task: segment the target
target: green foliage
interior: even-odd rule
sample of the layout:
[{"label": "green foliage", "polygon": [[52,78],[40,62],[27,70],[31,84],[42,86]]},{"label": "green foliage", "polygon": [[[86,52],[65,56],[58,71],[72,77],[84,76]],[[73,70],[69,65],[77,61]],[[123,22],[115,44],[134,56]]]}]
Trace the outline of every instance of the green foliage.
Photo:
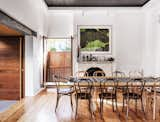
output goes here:
[{"label": "green foliage", "polygon": [[80,32],[85,32],[87,30],[85,29],[80,29]]},{"label": "green foliage", "polygon": [[56,48],[51,48],[50,51],[56,52]]},{"label": "green foliage", "polygon": [[71,48],[67,47],[66,47],[65,51],[71,51]]},{"label": "green foliage", "polygon": [[96,51],[98,49],[103,48],[107,45],[109,45],[109,43],[105,43],[99,40],[93,40],[95,41],[88,42],[86,46],[87,47],[85,47],[80,50],[85,51]]},{"label": "green foliage", "polygon": [[[61,49],[61,51],[71,51],[71,48],[67,47],[65,49]],[[55,48],[51,48],[50,51],[55,52],[58,50]]]}]

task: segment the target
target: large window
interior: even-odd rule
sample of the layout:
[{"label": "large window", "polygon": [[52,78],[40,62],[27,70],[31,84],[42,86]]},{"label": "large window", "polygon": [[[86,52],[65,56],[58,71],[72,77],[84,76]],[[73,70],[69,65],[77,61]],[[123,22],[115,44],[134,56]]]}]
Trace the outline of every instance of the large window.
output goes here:
[{"label": "large window", "polygon": [[48,51],[57,52],[71,51],[71,43],[70,39],[48,39],[47,42],[47,49]]}]

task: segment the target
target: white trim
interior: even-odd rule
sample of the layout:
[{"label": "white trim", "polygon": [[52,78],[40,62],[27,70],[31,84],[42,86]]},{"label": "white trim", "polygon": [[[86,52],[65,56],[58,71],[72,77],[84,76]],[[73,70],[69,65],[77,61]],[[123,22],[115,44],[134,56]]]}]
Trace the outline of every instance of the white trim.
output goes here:
[{"label": "white trim", "polygon": [[35,92],[33,96],[35,96],[39,94],[39,93],[45,89],[46,88],[41,88],[36,92]]}]

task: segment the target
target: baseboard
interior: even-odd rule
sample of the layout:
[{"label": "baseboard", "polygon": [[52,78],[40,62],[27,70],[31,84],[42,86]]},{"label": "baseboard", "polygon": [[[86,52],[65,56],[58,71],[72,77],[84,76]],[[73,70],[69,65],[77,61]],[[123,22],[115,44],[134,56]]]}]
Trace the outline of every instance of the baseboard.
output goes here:
[{"label": "baseboard", "polygon": [[44,90],[47,88],[41,88],[33,95],[35,96],[39,94]]}]

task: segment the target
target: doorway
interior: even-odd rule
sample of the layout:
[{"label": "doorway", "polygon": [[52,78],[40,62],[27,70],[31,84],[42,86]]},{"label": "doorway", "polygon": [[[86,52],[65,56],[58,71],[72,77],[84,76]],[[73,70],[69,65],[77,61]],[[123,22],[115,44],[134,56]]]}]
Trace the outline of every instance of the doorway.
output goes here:
[{"label": "doorway", "polygon": [[47,45],[46,43],[47,53],[47,81],[52,81],[52,76],[55,75],[59,75],[65,77],[71,76],[72,74],[72,39],[70,38],[59,38],[57,39],[47,39]]},{"label": "doorway", "polygon": [[24,97],[24,38],[23,34],[17,31],[6,26],[7,25],[0,24],[0,100],[19,100]]},{"label": "doorway", "polygon": [[22,80],[23,80],[22,69],[23,65],[22,61],[22,37],[12,37],[6,36],[8,37],[0,37],[0,80],[0,99],[14,100],[18,100],[23,97]]},{"label": "doorway", "polygon": [[25,66],[24,68],[25,60],[25,43],[24,36],[27,35],[33,36],[37,36],[37,32],[33,31],[33,30],[15,19],[11,17],[7,14],[1,10],[0,11],[0,19],[1,17],[0,26],[0,100],[4,99],[9,100],[18,100],[24,97],[25,95]]}]

